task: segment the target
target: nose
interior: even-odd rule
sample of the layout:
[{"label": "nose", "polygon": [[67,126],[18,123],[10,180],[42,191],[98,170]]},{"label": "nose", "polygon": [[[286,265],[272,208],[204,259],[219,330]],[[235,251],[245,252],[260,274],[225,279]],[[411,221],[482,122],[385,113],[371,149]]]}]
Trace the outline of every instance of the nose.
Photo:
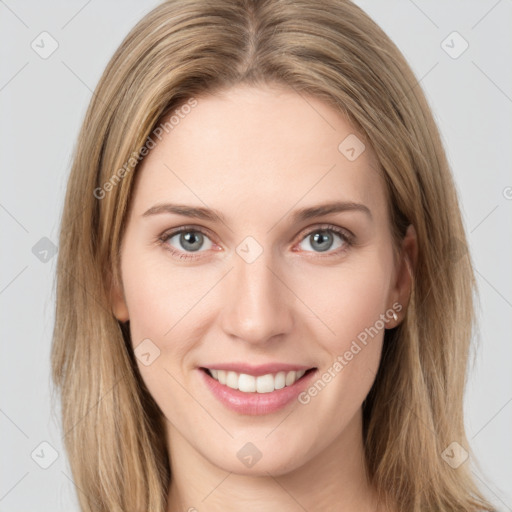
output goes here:
[{"label": "nose", "polygon": [[293,325],[293,317],[291,309],[292,293],[285,285],[286,279],[279,270],[273,267],[271,259],[264,250],[256,261],[249,263],[234,253],[234,268],[227,277],[223,294],[224,305],[221,310],[221,325],[224,332],[230,336],[254,345],[265,345],[279,336],[290,332]]}]

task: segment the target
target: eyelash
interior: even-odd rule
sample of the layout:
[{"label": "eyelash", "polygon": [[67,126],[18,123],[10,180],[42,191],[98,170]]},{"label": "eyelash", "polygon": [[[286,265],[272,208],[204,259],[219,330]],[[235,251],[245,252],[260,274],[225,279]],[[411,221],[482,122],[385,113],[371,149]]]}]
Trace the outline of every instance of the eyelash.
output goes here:
[{"label": "eyelash", "polygon": [[[324,254],[320,253],[316,253],[318,258],[323,258],[337,256],[347,251],[354,243],[355,236],[349,231],[330,224],[323,224],[307,231],[303,231],[300,235],[301,237],[299,243],[316,232],[331,232],[337,234],[341,239],[344,245],[340,248],[334,251],[328,251]],[[169,239],[178,234],[185,232],[197,232],[211,239],[210,233],[201,228],[190,226],[182,226],[182,227],[167,231],[158,237],[157,242],[170,252],[174,256],[181,260],[194,260],[201,256],[196,256],[186,252],[178,251],[173,248],[167,243]]]}]

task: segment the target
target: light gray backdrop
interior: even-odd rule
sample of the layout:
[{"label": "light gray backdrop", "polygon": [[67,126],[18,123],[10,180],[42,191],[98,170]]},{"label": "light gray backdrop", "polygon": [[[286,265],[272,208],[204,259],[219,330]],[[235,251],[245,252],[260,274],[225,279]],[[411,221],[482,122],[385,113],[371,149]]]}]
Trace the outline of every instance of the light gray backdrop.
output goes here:
[{"label": "light gray backdrop", "polygon": [[[75,487],[62,446],[62,433],[50,404],[49,354],[53,321],[53,283],[59,218],[75,140],[93,90],[109,58],[131,27],[158,2],[146,1],[53,0],[44,2],[15,0],[0,1],[0,106],[1,175],[0,218],[2,239],[0,297],[2,339],[0,421],[2,463],[0,473],[0,511],[78,511]],[[482,467],[476,473],[479,484],[499,510],[512,511],[512,346],[511,339],[512,295],[512,241],[511,236],[512,184],[512,0],[391,0],[357,0],[360,4],[385,30],[405,54],[427,94],[441,130],[456,179],[481,296],[479,348],[468,384],[466,399],[468,436]]]}]

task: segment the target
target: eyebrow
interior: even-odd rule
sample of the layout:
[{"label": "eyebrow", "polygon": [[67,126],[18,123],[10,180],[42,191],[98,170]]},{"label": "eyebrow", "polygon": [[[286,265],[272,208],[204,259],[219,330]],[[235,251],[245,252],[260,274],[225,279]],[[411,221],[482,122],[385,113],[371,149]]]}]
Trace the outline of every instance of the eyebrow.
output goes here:
[{"label": "eyebrow", "polygon": [[[372,219],[372,213],[368,207],[360,203],[336,201],[296,210],[291,217],[293,222],[300,222],[332,213],[336,213],[350,211],[362,212]],[[177,204],[168,203],[164,203],[153,206],[144,213],[143,217],[167,213],[180,215],[215,222],[225,222],[225,218],[222,213],[214,209]]]},{"label": "eyebrow", "polygon": [[353,211],[365,213],[372,220],[372,213],[368,207],[360,203],[336,201],[302,209],[295,211],[292,215],[293,222],[300,222],[332,213],[337,213],[342,212]]}]

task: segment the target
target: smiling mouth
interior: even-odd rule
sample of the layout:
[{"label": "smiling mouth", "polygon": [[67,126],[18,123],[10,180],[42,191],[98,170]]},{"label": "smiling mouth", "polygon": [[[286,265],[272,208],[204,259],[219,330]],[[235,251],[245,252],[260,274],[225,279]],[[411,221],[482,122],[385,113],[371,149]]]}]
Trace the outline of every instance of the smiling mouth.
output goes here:
[{"label": "smiling mouth", "polygon": [[230,388],[236,390],[246,393],[270,393],[293,385],[310,373],[316,370],[316,368],[311,368],[307,370],[291,371],[283,371],[257,376],[230,371],[206,368],[201,368],[209,377]]}]

